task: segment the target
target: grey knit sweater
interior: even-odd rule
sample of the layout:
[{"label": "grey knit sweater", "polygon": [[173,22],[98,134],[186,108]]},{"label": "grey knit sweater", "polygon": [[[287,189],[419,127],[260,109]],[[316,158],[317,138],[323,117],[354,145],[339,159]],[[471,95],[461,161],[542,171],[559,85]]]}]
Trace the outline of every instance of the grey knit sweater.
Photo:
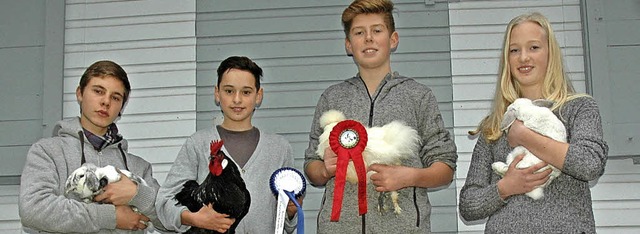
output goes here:
[{"label": "grey knit sweater", "polygon": [[497,181],[502,178],[492,172],[491,163],[498,161],[505,161],[507,155],[511,150],[504,135],[498,140],[492,143],[487,143],[482,136],[478,138],[465,184],[461,191],[459,208],[462,217],[467,220],[476,220],[488,218],[486,225],[485,232],[490,233],[595,233],[595,223],[593,213],[589,182],[598,178],[604,173],[607,157],[608,147],[603,137],[600,115],[596,102],[590,97],[581,97],[568,101],[556,114],[563,122],[567,130],[569,147],[561,175],[557,178],[544,190],[545,196],[539,200],[534,200],[522,194],[509,197],[504,202],[499,196],[497,190]]},{"label": "grey knit sweater", "polygon": [[[310,133],[310,142],[305,154],[305,165],[314,160],[322,160],[315,154],[318,144],[318,139],[323,131],[319,124],[319,118],[326,111],[332,109],[338,110],[345,114],[346,118],[356,120],[367,126],[382,126],[394,120],[399,120],[417,130],[422,142],[422,148],[419,154],[403,162],[404,166],[420,168],[428,167],[435,162],[443,162],[455,170],[455,165],[457,158],[455,145],[449,133],[445,128],[436,99],[431,90],[426,86],[406,77],[393,73],[386,76],[371,98],[364,83],[358,75],[326,89],[318,101]],[[367,233],[430,233],[430,219],[431,207],[426,188],[417,188],[412,187],[399,190],[399,202],[403,212],[397,216],[391,211],[381,214],[377,209],[379,194],[371,183],[367,185],[368,212],[365,216],[366,224],[362,223],[362,219],[358,214],[357,185],[349,183],[345,184],[341,214],[339,222],[330,222],[332,208],[335,178],[331,178],[326,184],[318,220],[318,233],[361,233],[362,226],[364,225]]]},{"label": "grey knit sweater", "polygon": [[[285,166],[292,167],[293,163],[292,147],[284,137],[277,135],[260,132],[260,138],[255,150],[249,160],[240,171],[251,197],[251,203],[249,211],[236,228],[236,233],[273,233],[275,229],[276,205],[276,198],[271,192],[269,183],[271,174],[278,169]],[[221,139],[215,127],[198,131],[188,138],[183,145],[164,182],[158,193],[156,206],[159,218],[168,229],[183,232],[191,227],[182,224],[180,215],[183,211],[188,210],[185,206],[177,205],[174,196],[183,188],[183,184],[189,180],[195,180],[199,183],[203,182],[209,173],[210,141]],[[285,221],[285,232],[292,232],[296,227],[297,215],[293,219]],[[230,155],[224,146],[222,150],[226,155]]]},{"label": "grey knit sweater", "polygon": [[[32,145],[28,153],[21,179],[19,206],[19,212],[22,224],[27,232],[36,231],[40,232],[83,233],[128,233],[134,231],[116,230],[116,219],[115,206],[109,204],[85,203],[64,197],[65,183],[68,176],[81,165],[81,156],[84,151],[86,162],[101,166],[111,165],[121,169],[125,168],[123,153],[126,157],[126,165],[133,174],[140,176],[147,182],[148,186],[138,184],[138,192],[129,203],[139,209],[140,212],[150,218],[156,227],[162,227],[157,218],[154,203],[159,184],[153,177],[151,164],[143,159],[127,152],[128,145],[125,139],[108,146],[100,151],[95,150],[83,134],[79,135],[82,130],[78,117],[68,120],[58,121],[54,131],[54,137],[42,139]],[[83,149],[79,137],[83,137],[85,143]]]}]

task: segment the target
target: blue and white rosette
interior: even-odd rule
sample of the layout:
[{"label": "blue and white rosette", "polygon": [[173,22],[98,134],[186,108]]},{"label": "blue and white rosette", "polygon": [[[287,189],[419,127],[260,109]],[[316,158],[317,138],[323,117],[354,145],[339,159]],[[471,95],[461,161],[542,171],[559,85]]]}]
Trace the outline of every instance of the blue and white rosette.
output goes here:
[{"label": "blue and white rosette", "polygon": [[298,218],[297,225],[297,233],[300,234],[304,233],[304,218],[302,206],[297,201],[298,198],[304,195],[306,188],[306,181],[301,172],[294,168],[288,167],[284,167],[277,170],[271,175],[270,182],[270,187],[273,194],[277,196],[277,204],[276,223],[275,234],[282,234],[284,229],[284,224],[286,217],[286,212],[289,200],[290,200],[296,205]]}]

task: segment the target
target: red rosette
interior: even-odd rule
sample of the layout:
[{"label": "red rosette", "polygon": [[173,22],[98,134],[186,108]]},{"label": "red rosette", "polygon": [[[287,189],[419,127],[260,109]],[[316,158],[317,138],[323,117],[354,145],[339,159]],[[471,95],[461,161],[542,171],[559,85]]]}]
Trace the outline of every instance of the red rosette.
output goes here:
[{"label": "red rosette", "polygon": [[329,138],[330,147],[337,154],[337,165],[335,177],[335,187],[331,217],[331,221],[335,222],[339,220],[342,204],[347,169],[349,161],[353,161],[358,179],[358,192],[359,214],[362,215],[367,213],[366,179],[366,170],[362,154],[366,146],[368,138],[365,127],[359,122],[352,120],[345,120],[340,122],[334,127],[330,133]]}]

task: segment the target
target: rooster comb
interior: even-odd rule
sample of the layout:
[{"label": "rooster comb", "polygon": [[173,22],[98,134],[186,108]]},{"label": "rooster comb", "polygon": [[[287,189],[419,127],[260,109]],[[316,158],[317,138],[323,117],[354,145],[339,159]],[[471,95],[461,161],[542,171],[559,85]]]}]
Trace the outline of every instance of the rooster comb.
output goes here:
[{"label": "rooster comb", "polygon": [[220,149],[221,149],[223,145],[223,141],[221,140],[213,140],[210,145],[210,156],[213,156],[217,154]]}]

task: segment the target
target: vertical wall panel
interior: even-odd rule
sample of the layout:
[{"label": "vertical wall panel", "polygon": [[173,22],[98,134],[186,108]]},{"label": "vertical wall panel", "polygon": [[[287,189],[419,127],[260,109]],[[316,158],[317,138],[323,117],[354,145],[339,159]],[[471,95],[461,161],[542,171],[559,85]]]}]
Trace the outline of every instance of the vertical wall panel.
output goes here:
[{"label": "vertical wall panel", "polygon": [[76,101],[75,91],[80,78],[86,67],[98,60],[111,60],[121,65],[128,74],[132,89],[129,101],[123,112],[122,118],[117,122],[122,135],[129,140],[130,151],[153,163],[154,176],[162,183],[185,138],[195,131],[195,56],[195,1],[171,1],[167,0],[155,1],[80,1],[68,0],[66,6],[64,77],[64,117],[74,117],[79,115],[79,107]]},{"label": "vertical wall panel", "polygon": [[41,137],[50,135],[52,123],[60,119],[62,115],[61,105],[63,33],[64,21],[64,2],[58,1],[32,0],[28,1],[0,1],[0,71],[0,121],[0,158],[3,162],[0,166],[0,209],[4,211],[0,215],[0,233],[18,233],[21,228],[20,220],[18,214],[18,202],[20,177],[29,147]]}]

